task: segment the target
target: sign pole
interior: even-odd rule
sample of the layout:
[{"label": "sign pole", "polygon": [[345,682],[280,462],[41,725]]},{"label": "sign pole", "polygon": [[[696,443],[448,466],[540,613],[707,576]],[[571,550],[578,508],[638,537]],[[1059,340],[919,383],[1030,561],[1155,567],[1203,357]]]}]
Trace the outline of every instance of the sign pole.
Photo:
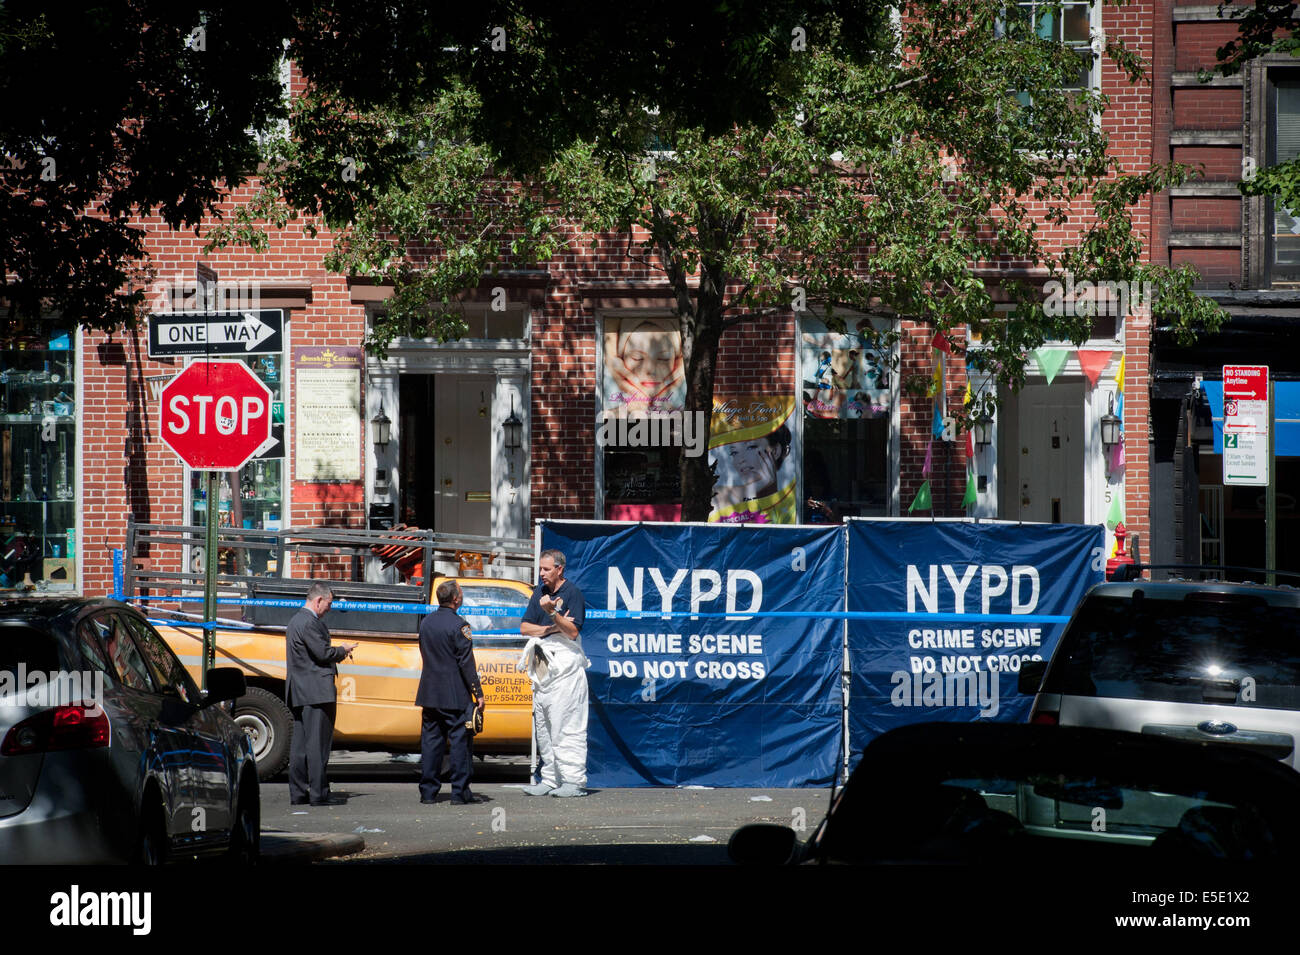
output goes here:
[{"label": "sign pole", "polygon": [[217,472],[209,469],[206,473],[207,522],[206,529],[204,603],[203,660],[202,673],[202,689],[206,690],[208,670],[215,665],[215,640],[217,553],[217,534],[219,503],[218,496]]},{"label": "sign pole", "polygon": [[1265,494],[1265,520],[1266,524],[1265,557],[1265,567],[1270,571],[1266,578],[1266,583],[1271,586],[1276,584],[1276,575],[1272,572],[1276,565],[1276,489],[1277,491],[1274,424],[1275,402],[1275,383],[1270,379],[1268,383],[1268,400],[1267,419],[1269,428],[1268,433],[1268,445],[1269,479]]}]

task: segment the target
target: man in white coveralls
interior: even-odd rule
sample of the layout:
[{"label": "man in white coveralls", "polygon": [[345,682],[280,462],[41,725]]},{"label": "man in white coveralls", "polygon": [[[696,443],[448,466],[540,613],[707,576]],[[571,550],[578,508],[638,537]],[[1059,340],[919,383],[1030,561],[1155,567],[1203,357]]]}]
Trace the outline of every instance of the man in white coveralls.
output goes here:
[{"label": "man in white coveralls", "polygon": [[542,764],[539,783],[525,787],[524,792],[533,796],[585,797],[588,711],[588,688],[585,670],[591,665],[581,647],[579,632],[585,621],[585,599],[577,586],[564,577],[565,555],[556,549],[543,550],[539,562],[540,583],[536,588],[520,623],[521,634],[529,638],[518,665],[527,671],[532,681],[534,725]]}]

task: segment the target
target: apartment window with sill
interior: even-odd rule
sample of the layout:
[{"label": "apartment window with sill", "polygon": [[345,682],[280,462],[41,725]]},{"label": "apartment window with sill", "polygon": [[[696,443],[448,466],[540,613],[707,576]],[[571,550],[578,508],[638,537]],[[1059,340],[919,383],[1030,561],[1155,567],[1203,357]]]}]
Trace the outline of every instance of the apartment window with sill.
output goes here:
[{"label": "apartment window with sill", "polygon": [[[1269,167],[1300,157],[1300,75],[1292,73],[1276,78],[1269,86]],[[1266,218],[1270,223],[1268,261],[1270,265],[1270,277],[1273,282],[1289,285],[1300,284],[1300,210],[1291,210],[1270,198]]]},{"label": "apartment window with sill", "polygon": [[[1013,19],[1024,29],[1032,30],[1039,38],[1057,42],[1070,48],[1079,60],[1078,72],[1060,85],[1063,90],[1080,92],[1099,88],[1099,58],[1093,51],[1094,33],[1101,35],[1095,28],[1099,21],[1099,11],[1092,2],[1047,4],[1035,2],[1021,2],[1008,9],[1008,16],[999,33],[1005,33]],[[1031,116],[1033,103],[1031,94],[1021,90],[1015,96]]]}]

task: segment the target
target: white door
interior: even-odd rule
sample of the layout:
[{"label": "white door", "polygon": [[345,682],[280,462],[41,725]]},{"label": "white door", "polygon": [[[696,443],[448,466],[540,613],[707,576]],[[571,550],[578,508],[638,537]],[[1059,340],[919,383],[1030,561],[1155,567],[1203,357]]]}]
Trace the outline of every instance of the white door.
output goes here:
[{"label": "white door", "polygon": [[1084,518],[1084,383],[1058,380],[1052,385],[1028,385],[1018,395],[1018,485],[1019,519],[1028,522],[1059,523],[1082,523]]},{"label": "white door", "polygon": [[491,477],[492,397],[496,379],[488,376],[459,375],[442,373],[435,375],[434,419],[425,433],[434,435],[435,445],[434,457],[437,488],[435,519],[435,530],[443,533],[490,535],[492,526]]}]

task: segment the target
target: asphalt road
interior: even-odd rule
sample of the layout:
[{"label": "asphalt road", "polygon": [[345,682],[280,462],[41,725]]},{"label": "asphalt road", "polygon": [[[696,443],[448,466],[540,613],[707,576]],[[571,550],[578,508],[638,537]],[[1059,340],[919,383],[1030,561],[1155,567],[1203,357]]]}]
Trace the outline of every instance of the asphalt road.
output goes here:
[{"label": "asphalt road", "polygon": [[451,806],[448,786],[433,807],[419,803],[417,764],[374,753],[335,753],[329,766],[333,793],[347,797],[344,805],[325,807],[289,806],[287,783],[282,777],[262,784],[262,820],[264,829],[321,833],[358,833],[365,839],[365,851],[323,864],[391,863],[497,864],[727,864],[726,843],[734,829],[749,822],[769,822],[802,827],[805,838],[825,813],[829,789],[749,789],[651,788],[595,790],[583,799],[529,797],[520,790],[528,783],[528,758],[475,760],[474,791],[488,801],[470,806]]}]

